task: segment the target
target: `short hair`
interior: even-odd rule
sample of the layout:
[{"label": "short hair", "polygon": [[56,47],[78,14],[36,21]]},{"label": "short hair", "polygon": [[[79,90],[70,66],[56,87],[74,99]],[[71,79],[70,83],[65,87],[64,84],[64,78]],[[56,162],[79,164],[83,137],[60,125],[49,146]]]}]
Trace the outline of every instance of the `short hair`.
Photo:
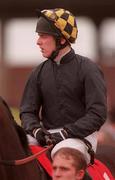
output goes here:
[{"label": "short hair", "polygon": [[54,153],[53,160],[56,156],[57,155],[62,155],[67,159],[69,160],[71,157],[73,160],[73,165],[76,169],[77,170],[82,170],[80,169],[86,170],[87,166],[87,163],[83,154],[83,153],[76,149],[71,148],[67,147],[59,149],[55,154]]}]

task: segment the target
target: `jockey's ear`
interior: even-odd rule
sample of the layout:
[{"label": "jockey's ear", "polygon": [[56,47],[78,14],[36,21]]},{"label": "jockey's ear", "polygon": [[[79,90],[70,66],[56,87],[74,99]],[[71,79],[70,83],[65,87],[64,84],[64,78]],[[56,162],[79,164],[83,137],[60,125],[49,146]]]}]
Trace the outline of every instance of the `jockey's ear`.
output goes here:
[{"label": "jockey's ear", "polygon": [[85,172],[85,171],[81,169],[82,170],[77,171],[76,176],[76,180],[82,180],[84,178]]},{"label": "jockey's ear", "polygon": [[66,41],[62,36],[61,41],[62,46]]}]

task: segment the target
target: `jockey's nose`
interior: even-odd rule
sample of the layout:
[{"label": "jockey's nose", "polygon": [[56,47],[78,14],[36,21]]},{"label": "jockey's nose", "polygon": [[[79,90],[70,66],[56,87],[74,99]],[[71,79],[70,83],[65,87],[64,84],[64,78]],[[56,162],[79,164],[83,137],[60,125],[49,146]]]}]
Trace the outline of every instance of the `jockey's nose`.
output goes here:
[{"label": "jockey's nose", "polygon": [[61,177],[61,169],[59,168],[55,168],[54,170],[53,168],[53,173],[54,177],[57,177],[55,178],[59,177],[57,178]]}]

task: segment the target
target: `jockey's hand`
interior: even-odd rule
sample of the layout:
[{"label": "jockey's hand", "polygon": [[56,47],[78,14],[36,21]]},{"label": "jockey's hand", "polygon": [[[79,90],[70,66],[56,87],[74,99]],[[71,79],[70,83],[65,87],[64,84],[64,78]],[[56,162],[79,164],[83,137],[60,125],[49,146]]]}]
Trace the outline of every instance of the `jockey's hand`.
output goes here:
[{"label": "jockey's hand", "polygon": [[68,134],[67,133],[64,129],[59,132],[53,133],[50,135],[51,140],[53,145],[55,145],[61,141],[67,138],[68,138]]},{"label": "jockey's hand", "polygon": [[37,128],[39,129],[35,129],[33,132],[34,136],[37,140],[40,145],[42,146],[46,146],[47,145],[47,141],[46,137],[50,135],[50,134],[46,129],[42,128]]}]

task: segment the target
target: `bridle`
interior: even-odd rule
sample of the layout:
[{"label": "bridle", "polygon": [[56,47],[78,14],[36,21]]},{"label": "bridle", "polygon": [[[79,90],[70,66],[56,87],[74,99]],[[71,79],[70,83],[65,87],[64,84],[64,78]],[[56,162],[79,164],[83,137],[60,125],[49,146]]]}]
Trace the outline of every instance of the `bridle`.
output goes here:
[{"label": "bridle", "polygon": [[0,160],[0,164],[9,166],[13,166],[22,165],[32,161],[36,159],[37,157],[46,152],[54,146],[52,145],[47,146],[45,149],[44,149],[39,152],[36,153],[25,158],[18,160]]}]

